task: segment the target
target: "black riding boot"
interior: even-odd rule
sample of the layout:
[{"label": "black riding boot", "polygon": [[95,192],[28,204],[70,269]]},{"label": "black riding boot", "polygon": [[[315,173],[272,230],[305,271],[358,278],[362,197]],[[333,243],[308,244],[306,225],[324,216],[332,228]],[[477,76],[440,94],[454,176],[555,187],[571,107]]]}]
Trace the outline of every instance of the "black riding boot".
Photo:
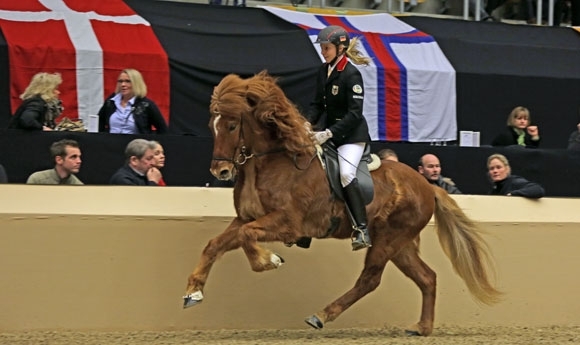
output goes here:
[{"label": "black riding boot", "polygon": [[348,207],[356,223],[357,224],[353,224],[352,247],[354,251],[371,246],[371,242],[367,227],[367,217],[364,200],[358,183],[358,179],[354,178],[344,189],[346,196],[346,200],[348,204]]}]

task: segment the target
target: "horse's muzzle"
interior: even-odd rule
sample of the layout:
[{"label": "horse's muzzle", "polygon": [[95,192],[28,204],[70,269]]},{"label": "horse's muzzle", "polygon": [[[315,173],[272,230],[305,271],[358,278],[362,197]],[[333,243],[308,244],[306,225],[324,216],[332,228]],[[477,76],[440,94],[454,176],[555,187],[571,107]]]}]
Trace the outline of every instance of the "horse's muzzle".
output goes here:
[{"label": "horse's muzzle", "polygon": [[210,171],[214,177],[220,180],[232,180],[234,176],[234,165],[232,162],[224,161],[213,161],[211,165]]}]

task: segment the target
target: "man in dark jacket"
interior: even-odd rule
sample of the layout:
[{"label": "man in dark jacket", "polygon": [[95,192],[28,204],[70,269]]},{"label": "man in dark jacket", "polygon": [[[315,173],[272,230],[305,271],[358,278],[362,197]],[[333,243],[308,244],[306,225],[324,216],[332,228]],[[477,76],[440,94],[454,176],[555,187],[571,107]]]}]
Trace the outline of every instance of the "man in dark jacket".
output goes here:
[{"label": "man in dark jacket", "polygon": [[154,151],[156,147],[156,143],[143,139],[133,139],[127,146],[125,152],[126,164],[119,169],[110,179],[110,184],[117,185],[157,186],[162,176],[161,172],[157,168],[153,167],[154,159]]},{"label": "man in dark jacket", "polygon": [[453,181],[449,178],[441,176],[441,166],[438,157],[432,154],[424,154],[419,161],[418,172],[422,174],[430,183],[438,186],[442,188],[448,192],[448,194],[462,194],[462,192],[458,189]]}]

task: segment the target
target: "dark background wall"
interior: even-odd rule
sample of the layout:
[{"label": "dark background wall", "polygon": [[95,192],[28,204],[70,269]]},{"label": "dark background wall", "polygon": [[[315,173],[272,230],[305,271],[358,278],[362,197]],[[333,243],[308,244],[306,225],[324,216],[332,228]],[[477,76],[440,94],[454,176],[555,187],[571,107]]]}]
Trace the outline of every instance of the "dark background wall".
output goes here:
[{"label": "dark background wall", "polygon": [[407,16],[398,18],[433,36],[455,69],[457,78],[457,111],[458,130],[481,131],[481,144],[490,144],[494,137],[506,124],[507,117],[513,108],[520,105],[529,108],[533,124],[538,125],[542,139],[542,148],[566,148],[569,135],[580,121],[579,111],[580,107],[580,33],[570,28],[527,25],[514,25],[498,23]]}]

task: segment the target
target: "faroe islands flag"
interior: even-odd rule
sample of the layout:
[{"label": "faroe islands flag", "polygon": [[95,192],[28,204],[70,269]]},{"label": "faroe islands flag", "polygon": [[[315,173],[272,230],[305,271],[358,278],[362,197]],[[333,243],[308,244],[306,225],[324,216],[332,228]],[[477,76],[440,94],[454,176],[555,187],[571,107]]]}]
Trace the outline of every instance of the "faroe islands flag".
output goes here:
[{"label": "faroe islands flag", "polygon": [[[357,66],[362,73],[365,89],[364,114],[369,126],[369,133],[372,140],[420,142],[449,141],[457,139],[455,71],[432,36],[426,34],[386,13],[363,15],[322,15],[294,11],[265,6],[263,8],[280,17],[305,29],[313,42],[321,29],[329,25],[339,25],[346,29],[351,37],[360,36],[359,51],[373,59],[369,66]],[[314,47],[320,52],[319,44]]]}]

